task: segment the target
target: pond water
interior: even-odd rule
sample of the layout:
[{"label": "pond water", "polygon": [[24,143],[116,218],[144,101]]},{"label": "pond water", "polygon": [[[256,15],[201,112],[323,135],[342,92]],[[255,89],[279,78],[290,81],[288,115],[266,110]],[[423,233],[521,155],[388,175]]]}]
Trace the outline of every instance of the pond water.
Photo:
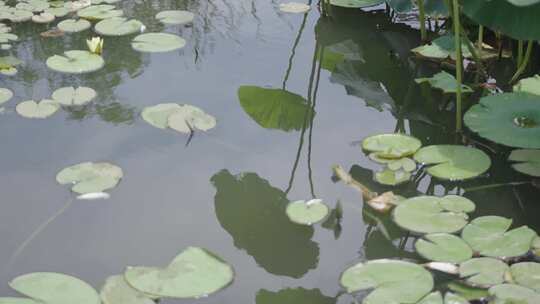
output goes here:
[{"label": "pond water", "polygon": [[[74,275],[99,288],[107,276],[122,273],[127,265],[165,265],[186,246],[206,247],[235,267],[236,279],[230,287],[197,303],[262,303],[268,291],[275,292],[289,288],[319,289],[294,301],[333,303],[340,290],[338,279],[341,272],[355,261],[388,257],[413,257],[409,242],[404,253],[398,249],[399,240],[381,224],[372,227],[373,219],[363,211],[362,198],[356,191],[332,179],[332,165],[339,164],[376,191],[383,189],[370,180],[378,167],[363,154],[357,142],[368,135],[401,131],[421,139],[424,145],[460,142],[454,134],[453,110],[445,106],[443,96],[415,83],[413,79],[432,75],[435,69],[412,58],[409,50],[419,44],[419,32],[404,23],[392,23],[386,12],[333,9],[331,17],[322,19],[315,7],[307,14],[280,14],[277,1],[122,1],[125,15],[141,20],[150,32],[162,31],[180,34],[189,43],[180,51],[155,54],[138,53],[130,48],[130,37],[105,38],[105,67],[97,72],[73,76],[52,71],[44,64],[47,57],[72,49],[86,49],[85,40],[93,35],[88,31],[57,38],[41,38],[38,33],[47,30],[46,26],[27,23],[14,26],[14,32],[22,38],[11,52],[24,61],[16,76],[0,77],[0,87],[12,89],[14,96],[0,116],[0,189],[3,197],[0,206],[0,294],[13,295],[6,282],[23,273],[51,270]],[[505,160],[507,149],[496,146],[477,145],[491,156],[494,164],[488,173],[471,182],[456,184],[425,178],[401,190],[440,194],[460,192],[477,203],[475,215],[499,215],[512,218],[517,225],[525,224],[538,231],[539,190],[530,185],[496,187],[472,191],[467,188],[529,179],[513,171]],[[76,201],[29,244],[14,261],[9,259],[18,246],[38,227],[75,195],[55,182],[55,174],[63,168],[81,161],[109,161],[123,168],[125,176],[108,200]],[[139,115],[144,107],[166,102],[188,103],[200,107],[217,118],[217,127],[207,133],[197,132],[189,142],[187,136],[149,126]],[[306,97],[316,115],[302,128],[306,113],[278,105],[276,111],[278,123],[268,124],[269,116],[255,119],[239,103],[238,90],[242,85],[282,88]],[[46,120],[26,120],[14,112],[16,102],[49,97],[56,88],[81,85],[95,89],[99,97],[88,105],[74,110],[64,109]],[[321,198],[332,208],[340,201],[344,210],[340,228],[330,223],[306,227],[290,223],[283,212],[287,201],[314,197]],[[196,14],[193,26],[161,26],[153,17],[164,9],[187,9]],[[276,301],[282,303],[296,295],[289,291]],[[339,302],[350,303],[350,299],[341,296]],[[192,302],[167,300],[160,303]]]}]

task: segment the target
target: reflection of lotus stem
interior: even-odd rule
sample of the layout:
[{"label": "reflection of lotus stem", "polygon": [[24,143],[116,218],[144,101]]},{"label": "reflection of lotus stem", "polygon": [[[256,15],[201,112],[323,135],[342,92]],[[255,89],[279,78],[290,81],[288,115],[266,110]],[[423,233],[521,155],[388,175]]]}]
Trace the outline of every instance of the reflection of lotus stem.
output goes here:
[{"label": "reflection of lotus stem", "polygon": [[421,35],[421,39],[422,41],[426,41],[427,40],[426,23],[425,11],[424,4],[424,0],[417,0],[417,3],[419,11],[419,16]]},{"label": "reflection of lotus stem", "polygon": [[530,181],[521,181],[517,182],[499,183],[494,184],[484,185],[475,187],[467,188],[464,189],[465,192],[471,192],[475,191],[484,190],[495,188],[510,186],[517,186],[522,185],[529,184],[533,183]]},{"label": "reflection of lotus stem", "polygon": [[510,81],[510,83],[512,83],[516,81],[526,69],[528,65],[531,55],[534,42],[531,40],[529,40],[528,43],[524,58],[523,59],[516,72]]},{"label": "reflection of lotus stem", "polygon": [[456,78],[457,82],[456,95],[456,131],[461,133],[462,127],[462,91],[461,93],[462,85],[462,53],[461,46],[460,23],[460,15],[458,2],[457,0],[453,0],[453,15],[454,35],[454,39],[456,55]]}]

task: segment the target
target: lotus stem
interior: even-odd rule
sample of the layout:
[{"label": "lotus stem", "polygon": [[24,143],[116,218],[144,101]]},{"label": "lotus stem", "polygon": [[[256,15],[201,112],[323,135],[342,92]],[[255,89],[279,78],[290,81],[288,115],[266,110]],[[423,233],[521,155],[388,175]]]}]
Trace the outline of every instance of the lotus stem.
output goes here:
[{"label": "lotus stem", "polygon": [[471,192],[475,191],[484,190],[502,187],[511,186],[516,186],[528,184],[532,184],[531,183],[530,181],[520,181],[518,182],[498,183],[485,185],[474,187],[468,188],[464,188],[465,192]]},{"label": "lotus stem", "polygon": [[477,48],[481,51],[483,50],[483,43],[484,29],[483,25],[479,25],[478,34]]},{"label": "lotus stem", "polygon": [[419,11],[420,27],[421,35],[421,39],[422,41],[426,41],[427,39],[426,22],[425,9],[424,4],[424,0],[417,0],[417,3]]},{"label": "lotus stem", "polygon": [[456,95],[456,132],[462,132],[462,68],[462,53],[461,46],[460,23],[460,14],[458,0],[453,0],[453,19],[454,35],[454,39],[456,54],[456,78],[457,82]]},{"label": "lotus stem", "polygon": [[351,175],[344,170],[342,166],[337,165],[333,167],[333,171],[336,177],[337,177],[347,185],[352,187],[356,189],[360,192],[362,193],[363,197],[370,200],[374,198],[378,195],[377,193],[373,192],[367,187],[354,179]]},{"label": "lotus stem", "polygon": [[517,53],[518,51],[517,60],[517,64],[518,68],[522,63],[523,59],[524,43],[523,40],[518,40],[518,46]]},{"label": "lotus stem", "polygon": [[529,40],[528,43],[524,58],[523,59],[516,72],[510,81],[510,83],[514,83],[521,75],[526,69],[528,65],[532,52],[533,44],[534,44],[533,40]]}]

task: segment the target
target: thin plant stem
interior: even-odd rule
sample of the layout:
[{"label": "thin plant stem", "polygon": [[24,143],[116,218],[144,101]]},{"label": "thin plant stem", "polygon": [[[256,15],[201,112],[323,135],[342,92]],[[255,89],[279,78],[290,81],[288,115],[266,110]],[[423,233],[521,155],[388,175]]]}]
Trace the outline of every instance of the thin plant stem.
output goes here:
[{"label": "thin plant stem", "polygon": [[[314,124],[316,102],[320,79],[321,71],[321,64],[319,63],[318,65],[314,91],[313,92],[311,118],[309,129],[308,142],[308,154],[307,158],[308,166],[308,172],[310,187],[312,198],[316,197],[313,180],[313,171],[311,166],[312,144],[312,136]],[[324,54],[324,48],[319,46],[319,58],[323,58]]]},{"label": "thin plant stem", "polygon": [[458,0],[453,0],[453,20],[455,51],[456,49],[456,78],[457,82],[456,95],[456,132],[462,132],[462,68],[462,53],[461,46],[460,23],[460,14]]},{"label": "thin plant stem", "polygon": [[529,181],[520,181],[518,182],[499,183],[484,185],[475,187],[465,188],[464,191],[467,192],[472,192],[476,191],[485,190],[502,187],[512,186],[516,186],[528,184],[532,183]]},{"label": "thin plant stem", "polygon": [[417,0],[417,3],[419,11],[419,19],[420,23],[421,39],[423,41],[427,41],[426,21],[425,10],[424,4],[424,0]]},{"label": "thin plant stem", "polygon": [[519,40],[518,43],[518,47],[517,51],[518,51],[517,60],[517,64],[518,68],[522,63],[523,59],[524,43],[523,40]]},{"label": "thin plant stem", "polygon": [[477,47],[481,52],[483,49],[483,43],[484,29],[483,25],[479,25],[478,32],[478,36]]},{"label": "thin plant stem", "polygon": [[[293,44],[293,46],[290,57],[289,57],[287,69],[284,76],[282,84],[282,89],[285,90],[287,82],[291,72],[294,58],[296,53],[296,49],[299,43],[304,29],[307,21],[308,12],[307,11],[304,15],[304,16],[297,35]],[[311,1],[308,2],[311,3]]]},{"label": "thin plant stem", "polygon": [[533,45],[534,44],[533,40],[529,40],[528,43],[524,58],[522,62],[518,68],[516,72],[510,81],[510,83],[514,83],[525,71],[528,65],[531,56]]}]

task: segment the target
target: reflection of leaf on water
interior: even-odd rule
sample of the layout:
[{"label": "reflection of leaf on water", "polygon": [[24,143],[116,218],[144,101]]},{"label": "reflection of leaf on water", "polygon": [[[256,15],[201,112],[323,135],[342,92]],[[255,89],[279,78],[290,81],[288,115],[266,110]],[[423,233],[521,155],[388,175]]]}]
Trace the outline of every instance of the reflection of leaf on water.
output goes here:
[{"label": "reflection of leaf on water", "polygon": [[336,303],[336,298],[334,298],[323,295],[319,289],[305,289],[301,287],[295,288],[282,289],[276,292],[269,291],[264,289],[258,290],[256,297],[256,304],[303,304],[301,303],[310,304],[332,304]]},{"label": "reflection of leaf on water", "polygon": [[215,209],[216,215],[222,227],[233,237],[235,246],[240,249],[245,249],[255,260],[260,266],[270,273],[298,278],[303,276],[307,271],[316,267],[318,259],[319,249],[317,244],[311,240],[313,233],[313,227],[294,224],[286,217],[285,208],[289,201],[281,190],[273,187],[265,180],[254,173],[244,173],[234,176],[228,170],[223,170],[211,177],[211,181],[217,190],[215,198]]},{"label": "reflection of leaf on water", "polygon": [[387,239],[381,231],[377,230],[371,232],[368,236],[364,241],[364,255],[367,260],[379,259],[404,258],[409,258],[414,259],[419,257],[415,253],[404,250],[400,250],[393,242]]},{"label": "reflection of leaf on water", "polygon": [[342,230],[341,222],[343,215],[343,211],[342,206],[340,201],[338,201],[335,208],[331,210],[331,211],[327,219],[320,225],[324,228],[333,231],[334,235],[334,237],[336,240],[340,237]]},{"label": "reflection of leaf on water", "polygon": [[114,101],[109,103],[100,103],[90,104],[80,107],[75,107],[63,108],[68,114],[68,118],[74,120],[81,120],[89,118],[97,114],[103,121],[116,124],[125,123],[132,123],[135,117],[136,108],[124,104],[119,102]]},{"label": "reflection of leaf on water", "polygon": [[325,47],[321,60],[321,67],[331,72],[335,69],[336,65],[345,60],[352,61],[356,61],[365,62],[364,57],[363,59],[362,51],[359,47],[353,40],[349,39],[349,40],[342,41]]}]

